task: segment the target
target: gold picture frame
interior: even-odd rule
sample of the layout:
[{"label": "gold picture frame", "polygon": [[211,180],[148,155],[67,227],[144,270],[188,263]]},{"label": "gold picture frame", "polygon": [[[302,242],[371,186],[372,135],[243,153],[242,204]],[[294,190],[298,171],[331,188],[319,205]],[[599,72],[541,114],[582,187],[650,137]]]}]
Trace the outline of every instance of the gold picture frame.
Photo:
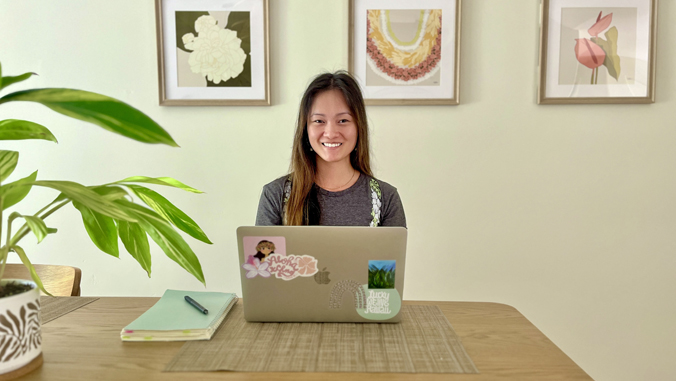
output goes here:
[{"label": "gold picture frame", "polygon": [[[235,2],[224,0],[155,0],[158,65],[159,104],[165,106],[270,106],[269,41],[269,23],[268,0],[243,0]],[[217,52],[209,51],[214,46],[219,47]]]},{"label": "gold picture frame", "polygon": [[542,0],[537,104],[643,104],[655,102],[655,74],[657,23],[657,0],[587,0],[583,2],[575,0]]},{"label": "gold picture frame", "polygon": [[[420,0],[413,2],[405,0],[390,0],[385,3],[377,0],[349,0],[348,53],[348,70],[359,81],[367,105],[459,105],[461,12],[461,0]],[[402,42],[394,33],[398,31],[409,38]],[[414,54],[420,62],[399,57]],[[388,9],[379,9],[384,3]]]}]

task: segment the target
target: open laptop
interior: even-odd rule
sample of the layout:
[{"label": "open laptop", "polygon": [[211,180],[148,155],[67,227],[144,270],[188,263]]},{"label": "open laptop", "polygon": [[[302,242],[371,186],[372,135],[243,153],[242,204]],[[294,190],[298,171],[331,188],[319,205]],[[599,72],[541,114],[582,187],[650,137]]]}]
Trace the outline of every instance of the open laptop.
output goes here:
[{"label": "open laptop", "polygon": [[249,321],[272,322],[360,322],[395,323],[400,321],[400,313],[404,284],[407,229],[400,227],[377,227],[281,226],[238,227],[237,233],[245,319]]}]

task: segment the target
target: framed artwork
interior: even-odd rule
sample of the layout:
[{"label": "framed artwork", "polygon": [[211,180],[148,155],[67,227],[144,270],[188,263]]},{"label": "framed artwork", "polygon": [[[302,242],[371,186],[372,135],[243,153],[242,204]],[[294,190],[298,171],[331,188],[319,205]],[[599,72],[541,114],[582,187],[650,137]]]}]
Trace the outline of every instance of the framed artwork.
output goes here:
[{"label": "framed artwork", "polygon": [[457,105],[459,101],[459,68],[461,0],[349,0],[348,68],[361,85],[367,105]]},{"label": "framed artwork", "polygon": [[538,100],[538,104],[632,103],[655,103],[655,76],[656,22],[657,0],[542,0]]},{"label": "framed artwork", "polygon": [[155,0],[156,12],[159,88],[159,104],[167,106],[201,106],[224,105],[240,106],[255,105],[270,105],[269,62],[268,0]]}]

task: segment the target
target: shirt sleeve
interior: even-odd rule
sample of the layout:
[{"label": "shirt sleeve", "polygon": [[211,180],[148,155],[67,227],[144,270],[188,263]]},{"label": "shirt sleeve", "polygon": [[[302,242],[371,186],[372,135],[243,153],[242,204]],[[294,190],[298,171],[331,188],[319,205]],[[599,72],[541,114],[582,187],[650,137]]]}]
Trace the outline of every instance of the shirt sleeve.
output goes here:
[{"label": "shirt sleeve", "polygon": [[263,226],[282,225],[283,193],[283,187],[275,182],[273,182],[264,186],[260,199],[257,212],[256,221],[256,226]]},{"label": "shirt sleeve", "polygon": [[392,187],[390,191],[383,194],[383,207],[380,226],[398,226],[406,228],[406,219],[402,202],[396,188]]}]

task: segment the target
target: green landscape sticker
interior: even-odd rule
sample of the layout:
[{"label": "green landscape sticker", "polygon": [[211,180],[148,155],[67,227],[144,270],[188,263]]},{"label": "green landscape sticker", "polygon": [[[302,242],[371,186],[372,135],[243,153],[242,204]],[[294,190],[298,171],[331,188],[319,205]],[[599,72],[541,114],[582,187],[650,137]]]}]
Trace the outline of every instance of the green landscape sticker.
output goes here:
[{"label": "green landscape sticker", "polygon": [[401,297],[395,287],[396,260],[369,260],[368,275],[368,284],[362,286],[365,297],[364,309],[357,307],[357,311],[360,316],[370,320],[386,320],[392,318],[398,314],[401,308]]},{"label": "green landscape sticker", "polygon": [[395,288],[395,282],[396,260],[369,260],[368,277],[368,289],[391,289]]}]

